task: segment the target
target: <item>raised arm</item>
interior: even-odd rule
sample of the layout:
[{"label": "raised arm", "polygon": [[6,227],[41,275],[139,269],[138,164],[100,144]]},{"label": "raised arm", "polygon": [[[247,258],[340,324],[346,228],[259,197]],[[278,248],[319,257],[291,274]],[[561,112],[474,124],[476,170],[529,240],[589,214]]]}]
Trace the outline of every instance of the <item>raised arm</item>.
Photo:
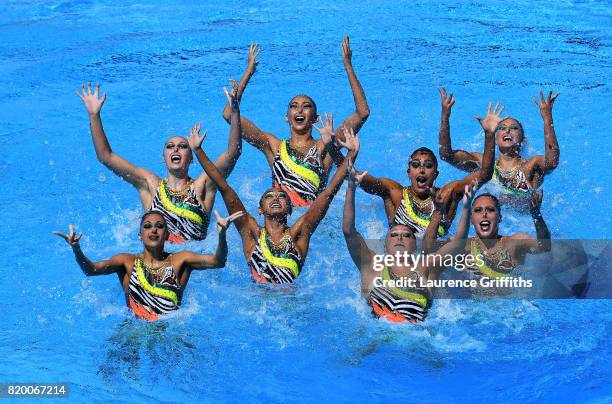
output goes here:
[{"label": "raised arm", "polygon": [[558,165],[559,161],[560,151],[555,132],[552,114],[552,109],[555,101],[559,95],[557,92],[553,97],[551,90],[545,99],[542,92],[540,92],[540,102],[534,97],[534,101],[539,108],[544,123],[545,145],[545,153],[544,157],[540,163],[540,169],[546,174],[554,170]]},{"label": "raised arm", "polygon": [[[455,234],[451,240],[438,249],[434,254],[445,255],[450,254],[452,255],[457,254],[465,249],[468,234],[471,211],[471,204],[478,188],[478,182],[474,179],[471,184],[465,185],[462,201],[463,203],[461,214],[456,230]],[[435,238],[437,226],[430,230],[428,226],[426,233],[426,238],[428,232],[433,233]]]},{"label": "raised arm", "polygon": [[100,85],[97,84],[93,93],[90,82],[86,89],[83,83],[81,92],[77,92],[78,97],[82,100],[89,115],[91,133],[98,160],[115,173],[134,186],[139,190],[150,190],[151,187],[155,188],[159,182],[159,178],[151,172],[145,169],[136,166],[113,152],[111,148],[103,128],[100,113],[102,107],[106,99],[106,92],[99,99],[99,91]]},{"label": "raised arm", "polygon": [[353,261],[357,268],[361,270],[363,266],[363,259],[369,251],[370,251],[361,234],[356,230],[355,223],[355,190],[359,187],[359,183],[364,176],[367,175],[367,172],[357,173],[350,160],[348,162],[349,177],[343,213],[343,232],[347,247]]},{"label": "raised arm", "polygon": [[[238,103],[240,102],[245,89],[252,76],[255,74],[256,68],[259,63],[256,59],[260,52],[258,45],[254,43],[252,43],[249,48],[248,62],[247,67],[239,83],[231,85],[236,88],[236,99]],[[224,107],[222,114],[224,119],[230,124],[231,108],[231,102],[229,99],[228,102]]]},{"label": "raised arm", "polygon": [[[242,151],[241,127],[240,122],[240,114],[239,107],[236,95],[237,93],[237,87],[233,81],[233,86],[231,94],[224,86],[224,91],[229,102],[232,106],[231,111],[231,122],[228,149],[221,154],[214,163],[217,168],[223,177],[227,179],[233,170]],[[215,182],[211,180],[207,180],[205,184],[206,185],[205,200],[205,206],[208,211],[212,210],[215,198],[217,188]],[[207,174],[204,172],[200,177],[206,178]]]},{"label": "raised arm", "polygon": [[442,87],[438,89],[441,97],[442,110],[441,115],[441,121],[439,135],[439,152],[441,159],[447,162],[455,167],[464,171],[471,172],[479,168],[482,157],[479,153],[473,153],[462,150],[454,150],[452,147],[450,133],[450,121],[451,109],[455,102],[453,94],[448,96],[445,89]]},{"label": "raised arm", "polygon": [[[356,75],[352,65],[352,51],[350,45],[349,37],[345,36],[342,44],[343,64],[346,71],[347,75],[354,99],[355,111],[345,119],[341,126],[336,130],[336,136],[340,139],[344,141],[344,134],[341,127],[345,127],[348,129],[352,129],[356,134],[368,118],[370,114],[370,111],[364,91]],[[334,160],[338,165],[338,160]]]},{"label": "raised arm", "polygon": [[539,253],[546,252],[551,250],[551,235],[547,225],[544,220],[540,210],[543,195],[543,191],[538,191],[533,193],[532,199],[529,202],[530,213],[533,219],[536,230],[536,239],[533,238],[524,233],[520,233],[516,234],[511,237],[514,240],[519,240],[518,248],[520,253]]},{"label": "raised arm", "polygon": [[[316,228],[325,215],[330,205],[333,198],[339,189],[347,174],[347,165],[349,160],[353,161],[359,149],[359,140],[355,135],[353,129],[349,129],[344,131],[346,142],[340,141],[341,145],[347,148],[349,151],[342,165],[338,169],[326,188],[315,200],[306,212],[291,228],[295,228],[299,238],[298,243],[302,242],[306,244],[301,247],[307,247],[310,237],[314,232]],[[305,252],[308,248],[302,248]]]},{"label": "raised arm", "polygon": [[[216,185],[222,196],[229,214],[232,215],[238,212],[247,212],[247,211],[236,192],[229,185],[224,177],[208,157],[201,147],[202,142],[206,136],[206,132],[200,137],[199,135],[200,125],[196,124],[190,131],[189,143],[192,150],[203,168],[209,177]],[[235,219],[236,226],[243,237],[248,235],[252,236],[258,232],[258,227],[254,218],[248,214]]]},{"label": "raised arm", "polygon": [[[260,129],[248,119],[243,116],[240,117],[242,135],[248,143],[262,151],[271,165],[274,157],[274,151],[279,140],[273,135]],[[257,44],[251,44],[249,48],[248,62],[247,67],[240,81],[236,86],[236,99],[239,104],[245,89],[249,81],[256,71],[256,67],[259,63],[256,59],[260,52],[260,50]],[[222,114],[225,120],[231,124],[231,102],[227,101]]]},{"label": "raised arm", "polygon": [[440,197],[451,211],[455,202],[462,198],[465,187],[471,184],[474,180],[478,181],[478,186],[481,186],[492,178],[494,167],[495,145],[495,128],[504,118],[501,117],[504,107],[497,103],[492,110],[492,104],[490,101],[485,118],[478,116],[475,117],[481,125],[485,133],[484,152],[482,156],[482,163],[479,170],[459,180],[446,184],[440,191]]},{"label": "raised arm", "polygon": [[402,187],[399,183],[391,179],[385,178],[378,178],[368,174],[363,177],[360,186],[366,193],[379,196],[385,199],[390,198],[391,194],[393,190],[400,190],[401,192]]},{"label": "raised arm", "polygon": [[197,254],[190,251],[180,252],[183,256],[184,264],[188,265],[190,269],[197,270],[206,269],[223,268],[226,263],[228,252],[228,247],[226,237],[226,232],[230,224],[235,220],[245,215],[243,211],[234,213],[225,218],[221,217],[217,211],[214,211],[217,221],[216,226],[219,236],[217,248],[215,254]]},{"label": "raised arm", "polygon": [[81,248],[79,242],[83,234],[76,236],[73,226],[69,224],[69,234],[65,234],[58,231],[53,231],[53,233],[61,237],[70,245],[75,256],[76,261],[85,275],[88,276],[105,275],[120,272],[125,270],[125,262],[132,255],[128,254],[118,254],[109,259],[104,260],[97,262],[93,262],[87,257],[86,257]]},{"label": "raised arm", "polygon": [[230,135],[227,150],[220,155],[215,162],[215,165],[225,178],[229,177],[236,164],[237,161],[241,154],[242,150],[241,128],[239,102],[237,95],[238,87],[233,81],[231,94],[225,87],[223,88],[229,104],[231,105],[230,120]]},{"label": "raised arm", "polygon": [[[478,187],[475,179],[470,185],[466,185],[463,194],[463,207],[455,235],[448,241],[441,243],[439,248],[435,251],[432,251],[436,244],[437,232],[437,228],[441,221],[444,206],[438,196],[434,197],[434,202],[436,207],[424,236],[423,247],[425,254],[437,256],[441,256],[443,259],[435,259],[431,261],[436,263],[445,261],[445,256],[459,254],[464,251],[466,246],[469,227],[469,221],[471,212],[471,203]],[[426,276],[428,280],[432,280],[437,279],[444,267],[436,265],[429,267],[420,266],[420,271],[422,275]]]},{"label": "raised arm", "polygon": [[324,123],[320,115],[318,118],[318,122],[321,126],[320,127],[315,124],[313,126],[319,133],[322,141],[325,146],[326,151],[331,157],[335,164],[338,166],[343,163],[344,157],[340,151],[340,147],[337,143],[336,137],[335,133],[333,129],[333,114],[325,112],[325,121]]}]

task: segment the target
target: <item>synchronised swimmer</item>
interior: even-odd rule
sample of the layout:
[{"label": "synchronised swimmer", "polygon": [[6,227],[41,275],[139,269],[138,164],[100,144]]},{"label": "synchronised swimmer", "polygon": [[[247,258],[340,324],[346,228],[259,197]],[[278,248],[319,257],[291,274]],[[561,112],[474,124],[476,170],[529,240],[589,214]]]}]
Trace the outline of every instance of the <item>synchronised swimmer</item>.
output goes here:
[{"label": "synchronised swimmer", "polygon": [[[178,309],[193,270],[225,267],[228,251],[225,231],[234,222],[241,238],[246,265],[254,282],[276,285],[294,283],[304,269],[311,239],[344,181],[348,176],[343,215],[342,229],[350,257],[359,272],[362,295],[375,317],[394,322],[417,323],[426,320],[437,288],[466,288],[472,290],[489,290],[532,287],[532,281],[515,275],[527,255],[547,252],[551,250],[550,232],[541,213],[543,178],[558,166],[559,150],[553,124],[552,109],[559,93],[534,99],[544,123],[545,154],[523,160],[521,152],[525,136],[521,123],[514,118],[502,115],[505,107],[489,103],[485,117],[476,117],[484,132],[483,153],[469,152],[452,148],[450,133],[450,117],[455,98],[443,88],[439,89],[442,107],[439,145],[440,159],[468,173],[465,177],[438,187],[434,183],[439,174],[438,160],[432,150],[420,146],[409,154],[407,167],[408,185],[357,170],[355,164],[362,143],[357,135],[371,113],[364,92],[354,70],[349,38],[345,37],[342,44],[342,60],[354,98],[355,110],[335,129],[332,113],[319,117],[315,100],[304,94],[295,95],[289,102],[285,119],[289,127],[289,138],[285,140],[262,130],[240,113],[240,102],[250,79],[255,74],[260,50],[256,44],[249,47],[247,67],[241,79],[225,91],[227,100],[222,116],[231,126],[226,150],[213,162],[201,146],[206,136],[198,123],[191,130],[189,136],[173,135],[162,145],[166,174],[164,179],[114,153],[102,125],[101,112],[107,94],[100,94],[100,85],[83,85],[78,94],[88,113],[93,144],[99,161],[137,190],[145,212],[140,221],[139,234],[143,251],[137,254],[123,253],[95,263],[84,254],[72,225],[67,234],[56,232],[71,247],[78,264],[87,276],[117,274],[127,305],[139,319],[154,320]],[[270,167],[271,187],[263,193],[257,209],[263,220],[262,225],[251,215],[228,180],[241,155],[243,139],[263,153]],[[384,254],[376,254],[355,227],[355,193],[358,188],[381,198],[389,225],[384,244]],[[215,211],[218,245],[214,255],[183,251],[170,254],[164,251],[165,242],[203,241],[207,236],[210,218],[218,190],[230,215],[224,218]],[[521,213],[530,212],[535,227],[536,238],[520,232],[506,237],[499,234],[502,205]],[[478,188],[490,181],[500,189],[500,196],[487,193],[477,194]],[[195,156],[204,170],[198,177],[191,177],[188,170]],[[301,215],[290,227],[287,219],[299,207]],[[442,279],[440,274],[452,270],[461,279]],[[454,235],[448,234],[458,212],[460,217]],[[468,239],[470,221],[477,235]],[[421,254],[416,254],[418,239],[422,242]],[[313,127],[320,134],[320,140],[312,136]],[[334,164],[338,169],[330,176]],[[495,158],[495,145],[500,156]]]}]

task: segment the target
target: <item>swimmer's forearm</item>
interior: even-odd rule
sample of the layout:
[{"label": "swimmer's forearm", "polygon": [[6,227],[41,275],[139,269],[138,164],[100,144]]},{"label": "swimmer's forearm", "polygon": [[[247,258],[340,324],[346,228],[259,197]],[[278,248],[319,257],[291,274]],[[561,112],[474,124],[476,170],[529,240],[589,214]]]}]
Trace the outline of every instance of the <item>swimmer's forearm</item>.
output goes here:
[{"label": "swimmer's forearm", "polygon": [[367,174],[363,178],[359,186],[367,193],[374,195],[380,196],[384,198],[390,193],[390,190],[386,189],[381,179]]},{"label": "swimmer's forearm", "polygon": [[433,246],[437,238],[437,229],[441,222],[442,216],[442,211],[436,210],[431,214],[431,219],[425,231],[423,239],[423,250],[425,254],[432,252]]},{"label": "swimmer's forearm", "polygon": [[348,159],[350,159],[354,162],[356,157],[356,153],[354,151],[350,150],[347,155],[343,160],[342,164],[338,167],[336,172],[332,178],[327,188],[322,192],[328,194],[328,196],[332,198],[338,191],[347,175],[347,169]]},{"label": "swimmer's forearm", "polygon": [[539,209],[532,209],[530,213],[531,213],[536,229],[536,234],[538,241],[539,246],[541,247],[542,251],[550,251],[551,247],[551,236],[550,231],[547,225],[544,220],[542,215]]},{"label": "swimmer's forearm", "polygon": [[471,212],[471,201],[463,205],[459,221],[457,226],[455,235],[455,239],[460,239],[464,240],[464,245],[469,231],[469,223]]},{"label": "swimmer's forearm", "polygon": [[210,268],[221,268],[225,267],[227,259],[228,253],[228,248],[226,234],[226,229],[222,229],[219,233],[217,249],[214,255],[214,260],[213,264]]},{"label": "swimmer's forearm", "polygon": [[225,177],[229,176],[242,152],[241,124],[240,112],[237,108],[231,110],[231,118],[230,137],[228,147],[229,167],[224,171]]},{"label": "swimmer's forearm", "polygon": [[[245,89],[249,82],[251,77],[254,75],[255,71],[248,67],[245,71],[238,84],[236,99],[240,102]],[[230,112],[231,108],[230,103],[226,102],[223,112],[223,116],[226,121],[230,124]]]},{"label": "swimmer's forearm", "polygon": [[[364,91],[356,75],[350,60],[344,60],[344,66],[348,76],[349,82],[353,95],[356,112],[359,116],[361,123],[360,121],[359,127],[367,120],[370,114],[370,111]],[[355,130],[358,131],[357,127]]]},{"label": "swimmer's forearm", "polygon": [[227,209],[230,214],[240,211],[247,211],[234,189],[228,184],[226,180],[216,167],[210,160],[201,147],[199,147],[193,151],[208,176],[214,182],[224,201]]},{"label": "swimmer's forearm", "polygon": [[88,276],[96,275],[96,269],[94,263],[89,259],[85,256],[79,244],[78,243],[74,245],[73,244],[72,249],[77,263],[80,267],[84,274]]},{"label": "swimmer's forearm", "polygon": [[194,152],[200,164],[206,173],[209,177],[216,185],[221,193],[229,187],[226,180],[209,158],[200,146],[194,150]]},{"label": "swimmer's forearm", "polygon": [[100,112],[93,114],[89,114],[90,124],[90,129],[94,146],[98,160],[103,163],[107,164],[109,160],[112,153],[112,150],[109,143],[104,131],[101,119]]},{"label": "swimmer's forearm", "polygon": [[355,193],[356,189],[353,184],[349,181],[345,197],[345,201],[343,213],[343,233],[346,235],[344,236],[353,234],[356,232],[355,221]]},{"label": "swimmer's forearm", "polygon": [[441,115],[441,120],[439,134],[439,150],[440,158],[445,161],[449,162],[450,164],[454,164],[454,155],[451,142],[450,133],[450,109],[447,110],[443,108]]},{"label": "swimmer's forearm", "polygon": [[492,178],[494,169],[495,147],[495,136],[493,132],[485,131],[485,139],[484,152],[482,157],[482,161],[478,176],[479,186],[487,182]]},{"label": "swimmer's forearm", "polygon": [[333,140],[327,144],[326,148],[332,159],[335,165],[338,167],[342,164],[344,160],[344,156],[342,154],[340,150],[340,147],[337,146]]},{"label": "swimmer's forearm", "polygon": [[545,145],[545,167],[546,171],[553,170],[558,166],[560,154],[560,151],[554,128],[554,125],[552,116],[552,112],[543,117],[544,123]]}]

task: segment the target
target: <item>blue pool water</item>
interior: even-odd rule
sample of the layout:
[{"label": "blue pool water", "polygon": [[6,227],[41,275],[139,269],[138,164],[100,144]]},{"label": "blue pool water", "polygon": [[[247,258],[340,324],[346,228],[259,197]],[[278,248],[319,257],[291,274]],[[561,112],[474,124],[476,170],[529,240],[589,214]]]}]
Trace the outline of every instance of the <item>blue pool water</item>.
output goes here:
[{"label": "blue pool water", "polygon": [[[73,401],[218,400],[239,398],[256,402],[317,400],[344,401],[555,401],[608,402],[612,399],[610,334],[612,317],[610,300],[472,301],[436,300],[427,323],[417,326],[399,326],[373,320],[359,294],[358,274],[351,262],[339,230],[343,189],[313,238],[306,268],[292,293],[269,291],[252,285],[235,230],[229,233],[230,255],[226,269],[192,275],[181,314],[153,325],[132,319],[114,276],[85,279],[64,242],[50,233],[73,223],[84,233],[83,250],[94,259],[141,250],[136,235],[141,208],[136,192],[97,162],[90,138],[86,113],[75,93],[83,81],[100,81],[109,97],[101,114],[114,152],[163,176],[162,141],[199,121],[210,131],[204,145],[213,157],[225,147],[229,129],[220,116],[227,79],[242,74],[250,41],[261,43],[261,63],[243,99],[242,112],[264,129],[283,136],[289,133],[283,118],[288,100],[297,93],[309,93],[318,103],[319,111],[329,111],[342,120],[354,107],[340,58],[342,35],[351,34],[354,66],[368,97],[372,115],[361,131],[362,147],[357,167],[405,182],[405,161],[410,150],[425,144],[436,151],[440,109],[437,87],[443,85],[458,98],[451,118],[454,146],[478,150],[483,137],[473,116],[484,114],[489,100],[501,100],[525,128],[531,154],[543,152],[542,121],[531,98],[541,90],[553,89],[562,92],[553,110],[561,151],[561,166],[546,180],[543,213],[555,238],[604,239],[610,226],[610,91],[612,35],[612,8],[607,1],[517,2],[489,1],[456,2],[314,1],[302,4],[273,1],[212,2],[198,5],[178,0],[170,2],[69,1],[53,2],[4,1],[0,6],[0,122],[3,223],[4,269],[2,278],[3,322],[0,345],[0,382],[69,382]],[[244,152],[230,180],[254,214],[259,194],[269,185],[269,170],[262,155],[245,143]],[[361,192],[357,194],[359,230],[372,239],[381,236],[385,226],[381,201]],[[532,231],[530,221],[507,211],[503,232]],[[439,185],[459,177],[462,173],[442,163]],[[213,238],[191,247],[211,252],[217,243]],[[225,212],[219,197],[215,207]]]}]

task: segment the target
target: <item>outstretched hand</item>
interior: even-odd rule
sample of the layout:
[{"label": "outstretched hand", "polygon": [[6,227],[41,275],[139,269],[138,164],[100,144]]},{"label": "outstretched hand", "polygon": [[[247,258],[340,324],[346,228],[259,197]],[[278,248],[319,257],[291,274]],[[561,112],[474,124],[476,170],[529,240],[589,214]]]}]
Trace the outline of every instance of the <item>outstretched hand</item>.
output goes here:
[{"label": "outstretched hand", "polygon": [[534,97],[533,99],[536,105],[539,107],[542,118],[550,118],[552,115],[552,109],[555,101],[560,93],[558,92],[553,96],[551,90],[546,98],[541,90],[540,95],[540,102]]},{"label": "outstretched hand", "polygon": [[359,138],[355,134],[353,128],[347,128],[346,126],[342,126],[343,133],[345,138],[344,142],[338,138],[336,139],[339,145],[346,148],[350,152],[352,151],[355,155],[359,152],[360,144]]},{"label": "outstretched hand", "polygon": [[248,61],[247,69],[251,74],[255,73],[257,65],[259,64],[259,61],[255,60],[260,53],[260,49],[257,43],[252,43],[249,48]]},{"label": "outstretched hand", "polygon": [[466,185],[465,184],[464,192],[462,200],[464,208],[469,208],[475,196],[479,184],[477,179],[473,179],[471,183]]},{"label": "outstretched hand", "polygon": [[487,113],[484,119],[479,116],[475,116],[475,119],[477,119],[486,133],[494,133],[497,127],[500,122],[507,118],[507,116],[502,118],[501,115],[505,107],[501,105],[501,109],[499,101],[491,111],[492,103],[493,102],[489,102]]},{"label": "outstretched hand", "polygon": [[232,222],[237,219],[245,215],[245,211],[239,211],[232,214],[224,218],[215,210],[214,213],[217,219],[216,224],[216,230],[219,232],[226,231],[229,227]]},{"label": "outstretched hand", "polygon": [[324,144],[327,145],[334,140],[335,134],[334,136],[333,121],[333,114],[325,112],[325,124],[322,119],[320,115],[317,122],[321,124],[321,127],[316,126],[316,122],[314,127],[319,133]]},{"label": "outstretched hand", "polygon": [[363,179],[368,173],[368,171],[360,172],[357,171],[354,166],[352,159],[349,159],[347,165],[348,177],[349,185],[354,188],[358,188],[360,184]]},{"label": "outstretched hand", "polygon": [[79,97],[84,103],[87,110],[89,114],[94,115],[99,113],[106,99],[106,95],[105,91],[99,99],[99,93],[100,83],[96,84],[94,92],[92,94],[91,82],[88,82],[87,89],[83,83],[81,92],[77,91],[76,93]]},{"label": "outstretched hand", "polygon": [[190,148],[194,151],[199,148],[201,148],[201,145],[207,134],[207,131],[204,131],[203,135],[200,138],[199,133],[201,129],[201,125],[197,122],[194,127],[190,129],[190,133],[188,141],[189,143]]},{"label": "outstretched hand", "polygon": [[231,79],[230,80],[232,90],[230,93],[227,88],[223,87],[224,92],[226,96],[228,104],[231,106],[232,111],[238,111],[239,109],[239,101],[237,96],[238,90],[238,84],[235,80]]},{"label": "outstretched hand", "polygon": [[61,237],[72,247],[78,246],[80,240],[83,235],[83,233],[82,233],[77,236],[72,225],[70,223],[69,226],[69,234],[65,234],[58,231],[53,231],[53,234],[55,234]]},{"label": "outstretched hand", "polygon": [[440,87],[438,90],[440,94],[441,98],[442,108],[442,112],[450,115],[452,106],[454,105],[455,101],[454,95],[451,93],[449,97],[444,87]]},{"label": "outstretched hand", "polygon": [[350,47],[350,43],[349,36],[345,36],[343,40],[342,46],[343,62],[351,64],[352,55],[352,51]]}]

